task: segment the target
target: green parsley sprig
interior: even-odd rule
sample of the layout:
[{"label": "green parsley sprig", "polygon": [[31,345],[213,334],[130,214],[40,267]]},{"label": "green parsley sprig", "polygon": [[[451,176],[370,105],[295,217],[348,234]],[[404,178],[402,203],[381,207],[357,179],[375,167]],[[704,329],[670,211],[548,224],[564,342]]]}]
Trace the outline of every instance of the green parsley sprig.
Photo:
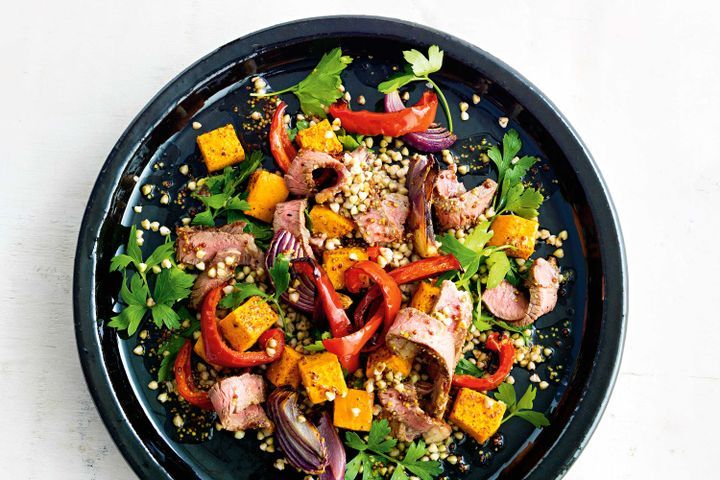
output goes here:
[{"label": "green parsley sprig", "polygon": [[[173,242],[167,237],[166,242],[156,248],[147,259],[143,259],[142,252],[137,242],[136,229],[134,224],[130,230],[130,236],[125,253],[116,255],[111,261],[110,271],[120,271],[123,276],[120,293],[120,299],[125,304],[120,313],[112,318],[108,325],[119,330],[127,330],[128,335],[134,335],[146,314],[150,311],[154,324],[158,327],[164,326],[172,330],[180,326],[179,316],[172,308],[179,301],[188,297],[196,277],[180,269],[175,262]],[[148,273],[154,273],[152,289]]]},{"label": "green parsley sprig", "polygon": [[226,217],[227,223],[243,220],[246,224],[245,231],[255,237],[255,243],[266,249],[273,235],[272,227],[266,223],[258,221],[243,213],[251,207],[246,200],[246,193],[241,186],[261,165],[264,155],[259,151],[253,151],[246,160],[240,163],[238,167],[226,167],[221,174],[209,176],[204,179],[204,187],[198,192],[192,195],[206,206],[204,210],[195,215],[192,222],[194,225],[215,226],[218,218]]},{"label": "green parsley sprig", "polygon": [[261,97],[275,96],[285,93],[294,93],[300,103],[300,108],[305,114],[317,116],[323,118],[327,116],[326,109],[344,94],[340,89],[342,82],[340,74],[352,61],[351,57],[342,55],[342,50],[338,47],[325,54],[317,65],[307,77],[297,84],[282,90],[264,93],[251,93],[252,96]]},{"label": "green parsley sprig", "polygon": [[502,383],[495,394],[495,399],[503,402],[508,406],[502,422],[503,423],[514,417],[522,418],[537,427],[542,427],[550,425],[549,421],[543,413],[532,410],[535,397],[537,393],[537,389],[530,384],[527,389],[519,401],[516,401],[516,395],[514,387],[507,383]]},{"label": "green parsley sprig", "polygon": [[397,440],[393,438],[388,438],[391,432],[388,422],[384,419],[379,421],[373,421],[368,436],[368,440],[364,441],[357,433],[350,431],[346,432],[345,444],[360,453],[347,463],[345,480],[354,480],[360,472],[361,466],[363,471],[362,476],[363,480],[380,478],[379,474],[372,469],[377,462],[384,464],[394,463],[396,467],[390,480],[408,480],[408,472],[412,475],[416,476],[423,480],[431,480],[442,473],[440,462],[436,461],[422,461],[421,459],[426,453],[425,443],[421,440],[412,443],[408,446],[404,458],[391,457],[389,453],[397,445]]},{"label": "green parsley sprig", "polygon": [[523,178],[532,166],[539,160],[532,156],[523,156],[514,161],[522,146],[522,143],[517,132],[511,128],[503,137],[502,153],[498,146],[492,146],[488,151],[488,155],[498,169],[499,194],[496,198],[496,215],[506,212],[510,212],[525,218],[534,218],[538,216],[538,209],[545,198],[537,189],[525,187],[522,182]]},{"label": "green parsley sprig", "polygon": [[378,85],[378,90],[385,94],[391,93],[412,82],[421,81],[430,83],[440,99],[448,121],[448,130],[452,132],[453,128],[452,116],[450,110],[449,105],[443,93],[439,87],[428,75],[437,72],[441,69],[443,60],[444,52],[436,45],[431,45],[428,50],[428,56],[423,55],[420,51],[414,49],[405,51],[403,53],[404,58],[408,63],[402,71],[383,82]]},{"label": "green parsley sprig", "polygon": [[255,151],[250,154],[248,159],[240,163],[237,168],[226,167],[221,174],[209,176],[204,179],[204,188],[193,194],[193,197],[202,202],[206,209],[195,216],[192,221],[193,225],[214,226],[217,217],[226,217],[233,212],[244,212],[251,207],[241,194],[236,193],[240,185],[260,166],[263,156],[260,151]]},{"label": "green parsley sprig", "polygon": [[457,282],[458,286],[470,291],[470,281],[477,272],[482,264],[488,265],[488,274],[486,288],[492,288],[498,285],[505,277],[510,268],[510,263],[504,251],[508,246],[496,247],[485,246],[493,234],[489,222],[482,222],[476,226],[473,232],[467,236],[464,244],[459,242],[454,235],[444,234],[438,238],[442,244],[441,249],[444,253],[451,253],[457,258],[464,270]]}]

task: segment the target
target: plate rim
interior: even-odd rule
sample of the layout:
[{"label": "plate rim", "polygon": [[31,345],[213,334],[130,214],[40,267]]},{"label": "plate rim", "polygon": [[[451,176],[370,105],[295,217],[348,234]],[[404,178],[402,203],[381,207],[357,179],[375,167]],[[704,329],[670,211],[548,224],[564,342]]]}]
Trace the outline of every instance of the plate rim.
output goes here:
[{"label": "plate rim", "polygon": [[627,320],[628,290],[626,256],[618,217],[605,182],[591,154],[575,130],[554,104],[534,85],[510,66],[478,47],[450,34],[413,22],[378,16],[354,15],[337,15],[298,19],[259,30],[231,41],[206,55],[182,71],[163,87],[134,118],[113,147],[98,174],[82,219],[74,263],[73,286],[73,309],[77,348],[84,376],[95,405],[105,425],[126,461],[140,478],[173,479],[152,454],[129,423],[122,407],[117,400],[102,353],[102,328],[98,328],[94,297],[97,237],[125,165],[147,131],[185,96],[188,88],[197,85],[206,75],[198,76],[208,63],[222,65],[233,58],[246,58],[258,52],[257,46],[278,48],[278,44],[325,35],[381,33],[386,36],[409,41],[408,31],[445,42],[451,50],[464,49],[473,55],[464,61],[483,71],[531,112],[554,139],[575,169],[596,222],[605,286],[614,285],[612,289],[605,288],[603,329],[609,331],[600,336],[592,370],[585,385],[594,385],[579,400],[576,411],[557,440],[527,474],[526,479],[561,478],[582,452],[602,417],[613,390],[622,359]]}]

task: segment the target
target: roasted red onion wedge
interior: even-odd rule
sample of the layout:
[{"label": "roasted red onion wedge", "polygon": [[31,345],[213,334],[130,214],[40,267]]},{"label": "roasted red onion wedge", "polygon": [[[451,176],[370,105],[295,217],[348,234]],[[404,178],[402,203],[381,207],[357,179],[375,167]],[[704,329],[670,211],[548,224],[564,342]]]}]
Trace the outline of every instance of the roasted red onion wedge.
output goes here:
[{"label": "roasted red onion wedge", "polygon": [[326,442],[317,427],[307,420],[301,421],[297,403],[298,395],[296,391],[289,387],[279,387],[270,394],[267,401],[267,411],[275,426],[276,432],[275,437],[291,465],[309,474],[322,474],[328,469],[329,457]]},{"label": "roasted red onion wedge", "polygon": [[[410,133],[401,137],[406,144],[415,149],[424,152],[438,152],[448,148],[456,142],[457,138],[454,134],[438,124],[432,123],[428,129],[423,132]],[[384,102],[384,107],[387,112],[392,112],[404,109],[404,105],[398,91],[395,91],[385,95]]]},{"label": "roasted red onion wedge", "polygon": [[438,255],[438,245],[435,239],[432,220],[431,205],[433,188],[438,172],[437,164],[432,155],[415,155],[411,161],[408,174],[408,194],[411,206],[408,221],[408,227],[412,233],[415,252],[424,258]]},{"label": "roasted red onion wedge", "polygon": [[321,417],[318,424],[319,431],[325,442],[329,456],[329,464],[324,473],[320,475],[319,480],[344,480],[345,476],[346,462],[346,452],[343,444],[339,437],[331,419],[330,415],[326,410]]}]

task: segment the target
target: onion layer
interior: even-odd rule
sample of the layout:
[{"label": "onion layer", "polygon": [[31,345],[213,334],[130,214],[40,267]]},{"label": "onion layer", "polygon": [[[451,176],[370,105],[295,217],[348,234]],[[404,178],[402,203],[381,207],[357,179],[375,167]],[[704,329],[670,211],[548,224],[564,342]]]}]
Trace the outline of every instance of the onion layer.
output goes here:
[{"label": "onion layer", "polygon": [[[275,262],[276,257],[282,253],[288,253],[291,260],[297,258],[304,256],[300,242],[288,230],[280,229],[275,234],[269,246],[265,259],[265,267],[268,272]],[[315,289],[311,280],[299,275],[300,283],[296,289],[299,295],[296,301],[291,300],[290,295],[286,292],[282,295],[282,299],[287,303],[302,311],[308,312],[312,312],[314,308]]]},{"label": "onion layer", "polygon": [[267,407],[268,413],[275,425],[276,431],[276,438],[291,465],[309,474],[320,474],[326,471],[330,460],[325,440],[318,429],[310,422],[306,420],[301,422],[299,419],[300,415],[297,404],[298,393],[290,387],[279,387],[270,394],[267,401]]},{"label": "onion layer", "polygon": [[[402,137],[403,141],[411,147],[417,150],[425,152],[437,152],[448,148],[456,142],[457,138],[454,134],[438,124],[432,123],[428,129],[423,132],[408,133]],[[406,108],[397,90],[385,95],[384,102],[384,107],[387,112],[393,112]]]},{"label": "onion layer", "polygon": [[319,421],[318,427],[319,431],[325,442],[329,455],[329,464],[324,473],[319,478],[319,480],[344,480],[346,465],[346,452],[344,447],[333,424],[329,412],[324,412]]},{"label": "onion layer", "polygon": [[415,252],[424,258],[438,255],[438,245],[435,239],[432,220],[431,207],[432,195],[435,181],[438,174],[438,167],[432,155],[424,156],[416,155],[410,163],[408,175],[408,195],[410,202],[410,211],[408,219],[408,226],[412,233]]}]

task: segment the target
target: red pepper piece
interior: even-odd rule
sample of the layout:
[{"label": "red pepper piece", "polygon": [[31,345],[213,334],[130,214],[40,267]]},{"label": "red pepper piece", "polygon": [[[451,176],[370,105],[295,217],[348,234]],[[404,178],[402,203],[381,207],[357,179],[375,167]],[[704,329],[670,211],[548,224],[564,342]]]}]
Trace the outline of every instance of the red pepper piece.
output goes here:
[{"label": "red pepper piece", "polygon": [[[328,351],[337,354],[343,364],[352,362],[356,364],[360,352],[363,348],[373,337],[378,330],[382,321],[384,325],[382,338],[388,331],[400,308],[402,297],[399,287],[392,277],[376,263],[369,261],[359,261],[345,272],[346,285],[351,292],[356,293],[363,285],[366,277],[370,277],[380,289],[384,297],[384,309],[378,308],[369,321],[355,332],[346,336],[323,340],[323,344]],[[350,372],[350,367],[346,367]]]},{"label": "red pepper piece", "polygon": [[[397,268],[388,273],[398,285],[410,283],[426,279],[451,270],[461,270],[462,268],[458,260],[452,254],[445,255],[419,260]],[[360,302],[355,311],[354,321],[356,326],[363,325],[370,307],[381,295],[380,289],[377,286],[370,289],[367,294]]]},{"label": "red pepper piece", "polygon": [[296,259],[292,263],[292,267],[294,272],[305,276],[313,281],[316,287],[316,291],[322,307],[329,323],[331,334],[335,337],[342,337],[352,333],[352,326],[343,308],[341,299],[334,288],[327,274],[317,261],[308,257]]},{"label": "red pepper piece", "polygon": [[435,118],[438,102],[436,94],[431,91],[425,91],[420,99],[415,105],[393,112],[373,112],[365,110],[350,111],[346,102],[339,102],[330,106],[329,113],[334,117],[340,119],[342,126],[346,131],[366,135],[380,135],[398,137],[413,132],[421,132],[427,130]]},{"label": "red pepper piece", "polygon": [[346,286],[350,292],[357,293],[362,286],[365,275],[369,276],[376,284],[384,297],[384,308],[385,312],[384,319],[384,332],[388,331],[400,308],[402,297],[400,290],[396,281],[392,275],[387,273],[376,263],[368,261],[362,261],[355,264],[349,269],[345,273]]},{"label": "red pepper piece", "polygon": [[380,255],[380,247],[378,246],[371,246],[367,248],[367,254],[370,261],[377,262],[377,260]]},{"label": "red pepper piece", "polygon": [[213,406],[206,391],[198,390],[195,385],[193,380],[191,366],[191,356],[192,346],[191,341],[187,340],[178,353],[174,363],[174,372],[177,385],[177,389],[181,396],[189,403],[197,407],[207,410],[214,410]]},{"label": "red pepper piece", "polygon": [[278,166],[283,172],[287,172],[293,159],[297,156],[297,151],[289,138],[283,119],[287,105],[286,103],[281,101],[278,105],[271,121],[269,136],[270,150]]},{"label": "red pepper piece", "polygon": [[[222,295],[223,286],[219,286],[206,294],[201,311],[201,330],[207,362],[231,368],[242,368],[256,366],[273,362],[281,357],[285,345],[284,332],[280,329],[270,329],[263,333],[258,341],[261,351],[240,352],[231,348],[226,344],[219,331],[217,324],[216,309]],[[267,344],[271,339],[276,340],[275,353],[271,356],[266,352]]]},{"label": "red pepper piece", "polygon": [[481,391],[487,391],[495,389],[506,379],[512,369],[515,356],[515,347],[507,340],[500,343],[499,334],[496,332],[489,334],[485,343],[486,348],[497,353],[499,357],[499,366],[493,374],[480,378],[469,375],[455,375],[452,380],[452,385],[456,387],[463,387]]}]

